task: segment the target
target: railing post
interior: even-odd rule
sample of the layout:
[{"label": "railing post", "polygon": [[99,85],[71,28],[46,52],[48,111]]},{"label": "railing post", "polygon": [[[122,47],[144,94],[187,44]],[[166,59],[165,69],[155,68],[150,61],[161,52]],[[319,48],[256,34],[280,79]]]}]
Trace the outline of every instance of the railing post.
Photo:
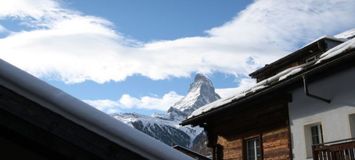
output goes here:
[{"label": "railing post", "polygon": [[317,149],[317,145],[313,145],[312,148],[313,159],[316,160],[318,160],[318,156],[319,152]]}]

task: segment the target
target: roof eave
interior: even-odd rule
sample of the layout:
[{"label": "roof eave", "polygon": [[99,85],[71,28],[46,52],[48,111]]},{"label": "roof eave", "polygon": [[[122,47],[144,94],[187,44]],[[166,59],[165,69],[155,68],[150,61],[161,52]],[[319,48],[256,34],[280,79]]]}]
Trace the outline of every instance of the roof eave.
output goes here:
[{"label": "roof eave", "polygon": [[305,46],[295,51],[284,57],[277,60],[276,61],[266,65],[264,67],[260,68],[253,72],[249,74],[250,77],[255,78],[256,78],[256,76],[262,72],[263,72],[268,69],[280,63],[281,63],[287,59],[288,59],[293,56],[294,56],[298,53],[304,51],[306,49],[311,47],[312,46],[317,44],[318,42],[326,40],[330,40],[338,42],[345,42],[346,40],[341,39],[329,36],[324,36]]}]

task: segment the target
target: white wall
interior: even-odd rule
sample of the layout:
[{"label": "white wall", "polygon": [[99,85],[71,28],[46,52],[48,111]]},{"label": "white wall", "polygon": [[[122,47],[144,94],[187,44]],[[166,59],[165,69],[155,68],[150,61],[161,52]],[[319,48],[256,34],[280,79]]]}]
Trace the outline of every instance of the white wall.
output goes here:
[{"label": "white wall", "polygon": [[323,128],[323,134],[324,142],[339,140],[349,138],[351,138],[351,131],[349,119],[349,115],[355,113],[355,69],[354,67],[346,71],[343,71],[326,78],[317,80],[317,81],[309,83],[309,92],[322,97],[329,98],[332,100],[330,104],[310,97],[306,96],[302,87],[292,91],[292,101],[289,105],[289,110],[291,130],[292,144],[293,149],[292,150],[294,156],[294,160],[303,160],[307,159],[306,153],[305,134],[305,126],[314,123],[321,123]]}]

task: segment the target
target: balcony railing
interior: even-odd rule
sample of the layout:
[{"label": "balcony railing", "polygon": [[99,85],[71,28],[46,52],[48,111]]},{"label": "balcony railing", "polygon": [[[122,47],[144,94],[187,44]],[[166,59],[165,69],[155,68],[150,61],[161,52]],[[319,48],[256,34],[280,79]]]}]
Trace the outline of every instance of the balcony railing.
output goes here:
[{"label": "balcony railing", "polygon": [[337,141],[329,142],[321,144],[315,145],[313,147],[313,159],[316,160],[355,160],[355,138],[351,138],[353,139],[346,139]]}]

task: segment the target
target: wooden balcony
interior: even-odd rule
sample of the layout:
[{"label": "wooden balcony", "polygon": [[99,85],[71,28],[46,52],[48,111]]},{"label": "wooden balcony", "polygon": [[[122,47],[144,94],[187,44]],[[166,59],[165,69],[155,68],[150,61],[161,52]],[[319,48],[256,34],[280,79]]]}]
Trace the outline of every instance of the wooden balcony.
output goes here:
[{"label": "wooden balcony", "polygon": [[313,159],[316,160],[355,160],[355,138],[351,138],[353,139],[346,139],[337,141],[329,142],[313,146]]}]

